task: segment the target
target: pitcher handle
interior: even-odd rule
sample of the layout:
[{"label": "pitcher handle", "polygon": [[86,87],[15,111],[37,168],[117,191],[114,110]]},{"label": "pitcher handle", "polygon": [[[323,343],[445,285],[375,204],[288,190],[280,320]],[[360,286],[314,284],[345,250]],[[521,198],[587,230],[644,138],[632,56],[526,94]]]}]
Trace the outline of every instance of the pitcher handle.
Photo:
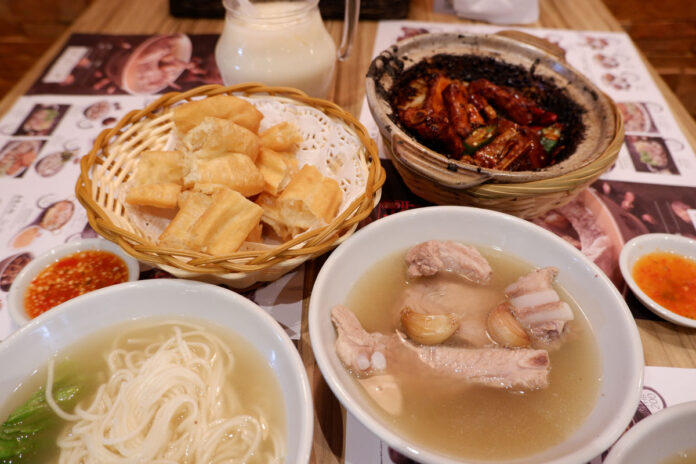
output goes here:
[{"label": "pitcher handle", "polygon": [[346,0],[345,5],[345,10],[343,28],[341,43],[338,49],[337,58],[339,61],[343,61],[347,59],[351,50],[358,25],[360,9],[360,0]]}]

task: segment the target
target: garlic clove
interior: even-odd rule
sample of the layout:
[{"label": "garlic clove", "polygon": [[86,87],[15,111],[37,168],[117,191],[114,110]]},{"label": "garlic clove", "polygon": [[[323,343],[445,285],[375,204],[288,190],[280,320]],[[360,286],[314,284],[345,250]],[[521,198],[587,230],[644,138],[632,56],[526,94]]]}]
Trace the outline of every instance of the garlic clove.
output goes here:
[{"label": "garlic clove", "polygon": [[451,336],[459,328],[459,317],[454,313],[435,315],[423,314],[406,307],[401,312],[401,322],[408,337],[417,342],[426,345],[435,345],[443,342]]},{"label": "garlic clove", "polygon": [[513,314],[510,312],[508,303],[502,303],[494,308],[488,315],[487,324],[487,329],[490,337],[497,343],[506,347],[518,347],[529,346],[531,342],[529,336]]}]

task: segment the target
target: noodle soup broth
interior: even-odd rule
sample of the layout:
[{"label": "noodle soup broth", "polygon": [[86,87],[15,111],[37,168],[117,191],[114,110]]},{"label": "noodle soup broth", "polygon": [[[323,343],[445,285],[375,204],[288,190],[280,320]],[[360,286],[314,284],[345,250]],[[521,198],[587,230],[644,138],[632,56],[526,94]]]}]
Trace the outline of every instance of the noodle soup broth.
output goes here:
[{"label": "noodle soup broth", "polygon": [[[426,368],[421,372],[409,371],[386,371],[397,378],[403,394],[403,412],[397,416],[389,415],[361,389],[363,395],[386,425],[418,445],[460,459],[504,460],[531,456],[562,442],[581,425],[596,403],[601,383],[601,370],[598,346],[586,318],[571,296],[558,285],[553,286],[563,300],[571,306],[574,316],[568,335],[560,349],[550,351],[551,369],[548,389],[520,392],[467,384],[464,380],[429,378]],[[399,315],[408,285],[403,251],[384,258],[367,271],[354,285],[345,304],[355,314],[366,331],[392,334],[399,328]],[[503,297],[505,287],[534,269],[531,265],[509,254],[487,247],[476,247],[491,265],[494,273],[491,282],[483,288],[469,283],[471,290],[463,304],[471,304],[471,311],[481,312],[483,317]],[[452,279],[445,276],[437,278]]]},{"label": "noodle soup broth", "polygon": [[[117,454],[121,451],[133,452],[131,459],[138,457],[149,462],[159,455],[142,443],[153,443],[146,435],[168,435],[169,458],[181,462],[209,462],[209,458],[248,453],[250,463],[284,462],[287,436],[284,399],[279,382],[265,358],[245,338],[194,319],[166,319],[157,317],[122,323],[96,333],[57,354],[49,365],[36,371],[19,385],[12,396],[0,407],[0,416],[4,419],[39,389],[66,379],[81,384],[85,389],[77,407],[91,411],[81,415],[80,423],[83,428],[89,424],[82,419],[89,415],[111,415],[111,419],[101,422],[104,436],[97,437],[98,448]],[[97,456],[89,455],[91,461],[71,460],[67,456],[79,454],[84,447],[75,445],[78,420],[61,420],[59,437],[34,456],[32,462],[103,462],[105,455]],[[122,401],[143,409],[134,412],[133,407],[117,408],[115,389],[123,392],[130,374],[148,376]],[[177,456],[183,442],[197,434],[198,444],[187,443],[183,455]],[[157,415],[147,415],[152,408],[158,409],[160,415],[172,419],[160,422]],[[122,372],[121,379],[107,383],[115,370]],[[125,429],[121,424],[134,419],[133,428]],[[103,395],[103,401],[94,401],[97,395]],[[65,410],[68,416],[75,414],[74,410]],[[124,439],[129,435],[135,437],[132,441]],[[163,397],[170,401],[166,407]],[[206,424],[207,428],[195,428]]]}]

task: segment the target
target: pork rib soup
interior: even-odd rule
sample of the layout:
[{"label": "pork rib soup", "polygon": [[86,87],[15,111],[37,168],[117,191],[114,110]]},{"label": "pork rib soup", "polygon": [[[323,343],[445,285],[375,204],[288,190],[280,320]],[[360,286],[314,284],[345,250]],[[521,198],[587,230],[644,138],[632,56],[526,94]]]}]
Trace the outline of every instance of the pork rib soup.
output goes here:
[{"label": "pork rib soup", "polygon": [[422,447],[461,459],[506,460],[533,455],[560,443],[578,428],[593,408],[599,392],[601,371],[597,344],[586,318],[571,296],[555,283],[556,268],[537,269],[517,258],[491,248],[474,247],[451,241],[430,241],[385,258],[365,273],[352,289],[345,304],[332,308],[332,320],[337,331],[336,352],[344,366],[351,373],[382,418],[390,427]]}]

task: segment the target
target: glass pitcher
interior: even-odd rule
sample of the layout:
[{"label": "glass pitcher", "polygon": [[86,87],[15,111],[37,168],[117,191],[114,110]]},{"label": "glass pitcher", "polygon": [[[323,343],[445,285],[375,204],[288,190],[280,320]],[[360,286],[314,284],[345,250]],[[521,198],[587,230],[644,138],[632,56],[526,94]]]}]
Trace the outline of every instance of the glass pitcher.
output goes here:
[{"label": "glass pitcher", "polygon": [[346,10],[342,40],[338,52],[332,38],[324,27],[318,7],[318,0],[284,0],[280,1],[246,0],[222,0],[226,10],[225,25],[216,47],[216,60],[225,84],[230,85],[243,82],[257,82],[273,86],[287,86],[297,88],[312,96],[323,98],[327,96],[333,75],[336,59],[342,60],[348,57],[359,15],[359,0],[346,0]]}]

